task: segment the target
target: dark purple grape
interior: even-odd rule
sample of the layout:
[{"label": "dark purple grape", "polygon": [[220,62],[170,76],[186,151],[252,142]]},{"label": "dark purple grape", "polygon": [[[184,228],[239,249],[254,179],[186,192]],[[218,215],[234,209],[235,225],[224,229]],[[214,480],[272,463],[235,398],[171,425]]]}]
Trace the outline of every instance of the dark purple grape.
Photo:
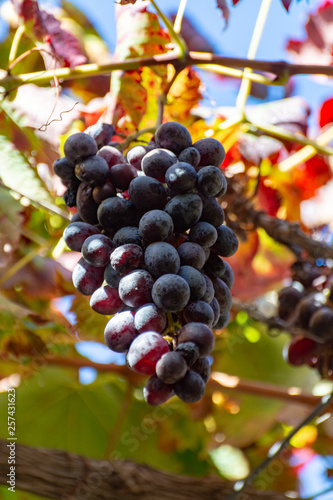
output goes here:
[{"label": "dark purple grape", "polygon": [[77,193],[76,200],[76,204],[78,212],[83,221],[90,224],[95,225],[93,224],[98,224],[97,214],[98,204],[94,200],[92,195],[93,187],[87,184],[82,182],[79,187]]},{"label": "dark purple grape", "polygon": [[147,243],[151,243],[155,242],[168,240],[173,234],[174,227],[172,219],[169,214],[161,210],[151,210],[143,215],[139,223],[139,229],[141,234],[143,238]]},{"label": "dark purple grape", "polygon": [[165,181],[173,194],[182,194],[191,191],[194,187],[196,183],[197,179],[197,175],[195,170],[190,164],[183,162],[178,162],[168,168],[165,174]]},{"label": "dark purple grape", "polygon": [[75,288],[83,295],[91,295],[102,285],[104,277],[104,268],[99,267],[95,267],[85,261],[82,257],[75,266],[73,270],[72,276],[72,280]]},{"label": "dark purple grape", "polygon": [[177,158],[173,152],[166,149],[156,148],[149,152],[143,157],[142,162],[142,169],[146,176],[154,178],[163,183],[165,182],[165,176],[166,172],[171,165],[177,163]]},{"label": "dark purple grape", "polygon": [[313,340],[309,338],[299,337],[301,336],[297,336],[292,339],[290,343],[285,346],[283,354],[284,359],[292,365],[299,366],[309,363],[312,358],[318,353],[319,349],[319,344]]},{"label": "dark purple grape", "polygon": [[89,134],[95,141],[99,150],[102,146],[106,146],[108,144],[115,132],[113,125],[105,123],[98,122],[91,126],[86,129],[85,133]]},{"label": "dark purple grape", "polygon": [[203,247],[211,247],[216,242],[217,238],[217,231],[215,227],[207,222],[198,222],[189,230],[189,241],[200,244]]},{"label": "dark purple grape", "polygon": [[180,261],[182,266],[190,266],[195,268],[199,270],[204,266],[206,259],[205,253],[202,247],[196,243],[186,242],[182,244],[177,248],[178,255],[179,253]]},{"label": "dark purple grape", "polygon": [[151,275],[155,278],[157,278],[165,274],[170,274],[178,272],[180,267],[180,259],[176,249],[172,245],[168,243],[162,242],[156,242],[151,244],[147,247],[144,255],[144,259],[146,268]]},{"label": "dark purple grape", "polygon": [[126,161],[132,165],[138,170],[142,170],[142,166],[141,165],[143,157],[149,152],[157,147],[156,145],[154,146],[149,146],[137,145],[132,148],[127,152],[126,157]]},{"label": "dark purple grape", "polygon": [[213,138],[206,138],[199,140],[192,145],[199,151],[200,155],[200,160],[199,167],[208,166],[212,165],[218,167],[223,163],[225,156],[225,150],[220,142]]},{"label": "dark purple grape", "polygon": [[207,166],[200,169],[197,175],[197,187],[200,192],[209,197],[218,195],[218,193],[225,189],[226,192],[227,183],[225,178],[223,174],[220,169],[214,166]]},{"label": "dark purple grape", "polygon": [[190,289],[186,281],[182,278],[174,274],[165,274],[155,281],[152,291],[153,302],[160,308],[172,312],[176,312],[182,310],[188,302],[190,297]]},{"label": "dark purple grape", "polygon": [[156,364],[163,354],[169,352],[169,346],[165,339],[159,334],[155,332],[147,331],[149,332],[142,333],[135,338],[129,348],[127,355],[127,365],[133,370],[139,373],[147,375],[151,375],[155,373]]},{"label": "dark purple grape", "polygon": [[218,302],[216,298],[214,296],[214,298],[210,304],[209,304],[213,311],[214,317],[212,326],[214,327],[217,323],[220,317],[220,307]]},{"label": "dark purple grape", "polygon": [[152,301],[152,290],[154,282],[153,278],[147,271],[143,270],[136,270],[125,276],[120,280],[119,287],[119,294],[124,303],[129,306],[134,308],[138,308]]},{"label": "dark purple grape", "polygon": [[156,143],[159,147],[168,149],[172,151],[177,155],[181,153],[181,151],[191,146],[192,142],[191,136],[187,129],[182,125],[178,123],[174,122],[166,122],[159,126],[155,134],[155,139]]},{"label": "dark purple grape", "polygon": [[127,163],[120,163],[112,166],[109,173],[112,184],[117,188],[124,191],[128,189],[130,182],[138,176],[136,168],[131,165]]},{"label": "dark purple grape", "polygon": [[210,375],[211,369],[209,361],[207,357],[201,357],[192,365],[191,370],[192,370],[197,373],[201,376],[205,384],[208,382]]},{"label": "dark purple grape", "polygon": [[119,283],[122,276],[116,272],[113,268],[110,263],[106,266],[104,274],[104,279],[108,285],[112,288],[118,288]]},{"label": "dark purple grape", "polygon": [[100,234],[96,234],[88,237],[84,242],[81,249],[83,257],[87,262],[93,266],[97,267],[101,267],[105,268],[109,262],[111,253],[114,249],[114,245],[112,241],[107,236]]},{"label": "dark purple grape", "polygon": [[106,230],[111,231],[117,231],[122,227],[132,225],[137,225],[138,221],[138,214],[136,209],[132,203],[128,200],[123,198],[117,197],[113,197],[105,200],[100,204],[97,213],[98,219],[100,223]]},{"label": "dark purple grape", "polygon": [[143,389],[143,393],[145,401],[152,406],[156,406],[161,404],[165,402],[172,397],[174,393],[172,385],[166,384],[159,380],[156,375],[151,375],[147,382],[145,387]]},{"label": "dark purple grape", "polygon": [[133,204],[136,208],[140,210],[147,211],[155,209],[163,209],[167,201],[167,196],[163,184],[157,180],[149,177],[144,176],[140,176],[132,180],[129,186],[129,193],[130,199]]},{"label": "dark purple grape", "polygon": [[191,165],[195,168],[199,165],[200,161],[200,154],[198,150],[196,148],[192,147],[188,147],[182,151],[181,152],[178,157],[179,162],[183,162],[187,163]]},{"label": "dark purple grape", "polygon": [[158,333],[162,333],[165,328],[167,324],[167,318],[165,312],[157,307],[154,303],[149,303],[142,306],[135,314],[135,326],[137,330],[141,333],[148,331],[154,331]]},{"label": "dark purple grape", "polygon": [[126,226],[121,228],[114,234],[113,241],[116,246],[120,246],[126,244],[132,243],[142,247],[142,238],[141,233],[138,227],[130,226]]},{"label": "dark purple grape", "polygon": [[80,132],[72,135],[67,138],[64,144],[64,151],[66,158],[70,161],[75,164],[82,159],[91,156],[96,155],[97,151],[97,147],[96,143],[92,137],[85,133]]},{"label": "dark purple grape", "polygon": [[312,316],[310,322],[310,330],[312,334],[320,338],[327,340],[333,340],[333,309],[328,307],[322,307],[315,312]]},{"label": "dark purple grape", "polygon": [[205,302],[201,300],[189,302],[186,306],[183,311],[183,317],[187,323],[195,322],[202,323],[210,327],[212,327],[214,319],[214,314],[213,310],[210,305]]},{"label": "dark purple grape", "polygon": [[184,232],[192,226],[199,220],[202,213],[202,203],[200,197],[196,194],[192,193],[183,194],[177,195],[170,200],[165,206],[164,210],[170,215],[173,221],[175,231],[180,233]]},{"label": "dark purple grape", "polygon": [[75,252],[81,252],[81,248],[86,239],[95,234],[99,234],[100,232],[96,227],[86,223],[87,222],[72,222],[64,229],[63,237],[68,247]]},{"label": "dark purple grape", "polygon": [[209,304],[211,303],[214,297],[215,292],[214,289],[213,284],[211,280],[207,275],[203,274],[206,284],[206,289],[205,293],[201,298],[201,300],[203,300]]},{"label": "dark purple grape", "polygon": [[78,213],[78,212],[71,217],[71,221],[70,221],[71,223],[78,222],[83,222],[83,221]]},{"label": "dark purple grape", "polygon": [[199,357],[199,349],[197,345],[193,342],[183,342],[185,343],[180,343],[176,348],[176,352],[179,352],[182,356],[186,362],[188,366],[192,366]]},{"label": "dark purple grape", "polygon": [[301,298],[297,305],[295,312],[297,316],[297,324],[302,328],[306,330],[309,328],[309,324],[312,316],[316,311],[322,307],[322,304],[318,301],[316,299],[314,295],[310,294],[311,295]]},{"label": "dark purple grape", "polygon": [[186,266],[181,266],[177,274],[182,277],[188,284],[190,288],[190,300],[196,300],[201,299],[204,295],[206,291],[206,282],[204,276],[198,270],[191,266],[185,265]]},{"label": "dark purple grape", "polygon": [[221,278],[227,285],[230,290],[233,286],[234,282],[234,274],[231,267],[227,261],[224,261],[225,269],[225,271],[222,277]]},{"label": "dark purple grape", "polygon": [[205,384],[201,376],[197,373],[191,370],[188,370],[184,378],[173,385],[174,391],[177,396],[183,401],[187,403],[194,403],[200,400],[204,396],[205,390]]},{"label": "dark purple grape", "polygon": [[294,313],[297,305],[303,296],[305,294],[293,286],[285,287],[278,292],[278,300],[279,304],[278,309],[278,314],[280,318],[284,320],[288,320]]},{"label": "dark purple grape", "polygon": [[113,268],[116,272],[122,275],[126,275],[132,271],[139,268],[143,262],[143,251],[141,247],[135,244],[130,243],[118,247],[112,252],[110,261]]},{"label": "dark purple grape", "polygon": [[108,181],[107,182],[100,186],[95,186],[92,192],[92,196],[94,200],[97,204],[99,204],[106,199],[112,197],[116,196],[117,192],[115,188],[111,183],[112,182]]},{"label": "dark purple grape", "polygon": [[225,263],[222,258],[221,258],[216,254],[212,251],[211,253],[203,268],[205,273],[210,277],[223,279],[223,278],[225,271]]},{"label": "dark purple grape", "polygon": [[76,207],[76,200],[77,196],[78,186],[74,184],[73,186],[69,186],[63,196],[64,201],[67,207]]},{"label": "dark purple grape", "polygon": [[221,315],[225,315],[229,313],[231,309],[232,305],[232,296],[230,291],[226,284],[222,280],[218,278],[214,278],[212,281],[214,287],[215,295],[220,307],[220,313]]},{"label": "dark purple grape", "polygon": [[228,227],[224,225],[217,227],[218,237],[216,242],[212,248],[217,254],[223,257],[229,257],[235,254],[238,248],[239,243],[237,238],[234,232]]},{"label": "dark purple grape", "polygon": [[103,158],[107,163],[109,167],[110,168],[115,165],[121,163],[126,163],[126,161],[122,154],[119,150],[112,146],[108,145],[107,145],[103,147],[98,151],[97,155]]},{"label": "dark purple grape", "polygon": [[193,322],[185,325],[181,330],[179,334],[178,339],[179,343],[188,342],[192,342],[197,345],[199,349],[199,353],[200,357],[209,355],[212,351],[214,347],[215,341],[214,336],[212,332],[208,326],[199,322]]},{"label": "dark purple grape", "polygon": [[223,224],[225,217],[223,209],[215,198],[203,196],[200,192],[200,196],[202,203],[202,213],[200,219],[200,223],[201,221],[208,222],[216,228]]},{"label": "dark purple grape", "polygon": [[134,313],[130,311],[124,311],[117,314],[110,319],[105,328],[104,333],[105,343],[111,350],[119,353],[126,352],[129,348],[132,342],[139,334],[134,325]]},{"label": "dark purple grape", "polygon": [[172,384],[184,378],[187,371],[187,364],[179,352],[167,352],[159,359],[156,365],[156,374],[159,379],[163,382],[167,384]]},{"label": "dark purple grape", "polygon": [[224,329],[229,324],[230,320],[230,311],[229,313],[224,315],[220,315],[220,316],[217,322],[214,326],[214,329],[217,330]]},{"label": "dark purple grape", "polygon": [[54,173],[64,181],[71,181],[75,179],[75,164],[69,161],[66,157],[63,157],[56,160],[53,165],[53,169]]},{"label": "dark purple grape", "polygon": [[100,314],[109,315],[113,315],[121,311],[124,307],[123,303],[119,296],[118,290],[116,288],[112,288],[108,286],[104,286],[97,289],[92,295],[90,299],[90,307],[95,311]]},{"label": "dark purple grape", "polygon": [[103,185],[107,181],[109,174],[109,168],[107,163],[102,157],[95,155],[84,159],[77,163],[75,167],[75,174],[77,178],[81,181],[93,186],[99,185]]}]

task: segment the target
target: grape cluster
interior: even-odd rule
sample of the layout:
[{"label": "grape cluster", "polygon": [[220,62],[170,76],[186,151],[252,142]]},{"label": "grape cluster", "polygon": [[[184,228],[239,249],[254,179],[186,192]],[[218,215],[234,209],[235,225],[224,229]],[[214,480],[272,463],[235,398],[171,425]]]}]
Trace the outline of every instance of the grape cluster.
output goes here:
[{"label": "grape cluster", "polygon": [[318,370],[322,377],[333,379],[333,280],[332,269],[324,265],[320,266],[304,261],[298,261],[292,265],[292,275],[293,281],[292,285],[281,289],[278,295],[279,302],[278,313],[280,318],[299,331],[285,348],[285,356],[288,362],[294,366],[307,365]]},{"label": "grape cluster", "polygon": [[111,138],[106,127],[93,133],[78,133],[69,137],[64,144],[65,157],[55,161],[54,170],[68,188],[64,199],[70,207],[76,206],[77,213],[62,235],[70,250],[82,252],[82,257],[73,270],[73,284],[81,294],[90,296],[90,307],[98,313],[112,316],[104,331],[106,345],[113,351],[126,354],[127,364],[133,371],[150,376],[144,390],[145,401],[153,405],[161,404],[175,394],[185,402],[191,403],[202,399],[210,372],[209,356],[214,346],[213,328],[224,328],[228,323],[232,300],[230,289],[234,279],[231,267],[223,258],[233,255],[238,247],[237,235],[224,224],[224,211],[216,199],[226,192],[226,179],[219,168],[225,155],[222,143],[212,138],[200,139],[194,145],[186,127],[174,122],[168,122],[161,125],[150,143],[130,148],[125,158],[117,148],[109,144]]}]

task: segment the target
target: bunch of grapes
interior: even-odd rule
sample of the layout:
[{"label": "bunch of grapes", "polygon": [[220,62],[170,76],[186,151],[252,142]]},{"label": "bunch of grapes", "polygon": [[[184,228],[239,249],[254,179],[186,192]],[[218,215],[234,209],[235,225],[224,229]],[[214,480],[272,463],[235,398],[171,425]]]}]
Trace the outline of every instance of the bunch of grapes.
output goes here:
[{"label": "bunch of grapes", "polygon": [[234,279],[232,269],[223,258],[233,255],[238,247],[238,241],[233,231],[224,224],[224,211],[215,198],[224,196],[227,186],[226,179],[219,168],[226,155],[220,142],[212,138],[201,139],[193,144],[188,130],[178,123],[168,122],[161,125],[150,143],[130,149],[125,158],[117,148],[109,144],[111,138],[106,126],[89,133],[80,133],[69,136],[64,145],[65,156],[54,163],[54,171],[68,187],[64,198],[68,206],[77,206],[77,213],[63,233],[64,240],[71,250],[82,252],[82,257],[73,270],[73,284],[80,293],[90,296],[90,307],[98,313],[112,316],[105,328],[105,342],[110,349],[118,353],[126,353],[127,364],[133,371],[150,376],[144,390],[145,401],[153,405],[161,404],[175,394],[184,401],[190,403],[200,400],[204,394],[210,371],[209,356],[214,346],[213,328],[224,328],[228,323],[232,302],[231,289]]},{"label": "bunch of grapes", "polygon": [[289,363],[296,366],[305,365],[316,368],[322,377],[333,379],[333,280],[332,269],[326,265],[320,266],[304,261],[298,261],[292,265],[292,275],[293,281],[292,285],[284,288],[278,293],[279,304],[278,313],[280,318],[300,332],[294,336],[290,343],[286,346],[285,356]]}]

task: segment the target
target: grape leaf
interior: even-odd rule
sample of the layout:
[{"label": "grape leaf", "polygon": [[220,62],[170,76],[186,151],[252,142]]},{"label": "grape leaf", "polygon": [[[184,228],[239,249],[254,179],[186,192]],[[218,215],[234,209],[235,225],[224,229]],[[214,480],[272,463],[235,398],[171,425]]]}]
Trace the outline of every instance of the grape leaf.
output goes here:
[{"label": "grape leaf", "polygon": [[319,124],[321,128],[322,128],[326,125],[333,122],[333,98],[330,98],[323,103],[319,111]]},{"label": "grape leaf", "polygon": [[282,3],[284,8],[285,8],[288,13],[290,6],[292,2],[292,0],[281,0]]},{"label": "grape leaf", "polygon": [[286,48],[290,53],[295,61],[302,64],[332,65],[333,24],[333,3],[329,1],[320,6],[316,12],[310,15],[305,27],[307,37],[302,40],[289,40]]},{"label": "grape leaf", "polygon": [[186,122],[192,109],[196,106],[202,98],[201,87],[201,81],[196,72],[193,68],[185,68],[178,76],[171,88],[168,95],[168,100],[170,103],[165,109],[170,121],[178,121],[182,123]]},{"label": "grape leaf", "polygon": [[1,229],[0,236],[0,268],[6,267],[14,251],[17,247],[19,242],[23,220],[22,207],[19,202],[12,197],[5,189],[0,188],[0,225]]},{"label": "grape leaf", "polygon": [[13,0],[14,6],[17,13],[26,25],[28,32],[34,39],[40,42],[43,41],[48,44],[52,52],[57,58],[61,60],[63,65],[71,67],[87,62],[87,58],[82,49],[79,40],[71,33],[61,28],[61,23],[52,14],[40,9],[36,0]]},{"label": "grape leaf", "polygon": [[226,0],[216,0],[217,4],[217,8],[222,12],[222,16],[225,20],[225,29],[228,25],[229,18],[230,14],[230,11],[228,6]]}]

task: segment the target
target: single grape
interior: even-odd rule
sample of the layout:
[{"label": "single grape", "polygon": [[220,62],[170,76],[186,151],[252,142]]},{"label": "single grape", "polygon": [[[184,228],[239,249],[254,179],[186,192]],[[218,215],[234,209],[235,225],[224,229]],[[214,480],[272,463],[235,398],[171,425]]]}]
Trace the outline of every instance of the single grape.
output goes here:
[{"label": "single grape", "polygon": [[191,266],[185,265],[186,266],[181,266],[177,274],[183,278],[188,284],[190,289],[190,300],[197,300],[202,298],[206,292],[206,282],[204,276],[198,270]]},{"label": "single grape", "polygon": [[110,169],[114,165],[122,163],[126,163],[126,161],[122,154],[119,150],[112,146],[108,145],[107,145],[103,147],[98,151],[97,155],[103,158],[107,163]]},{"label": "single grape", "polygon": [[147,375],[151,375],[155,373],[156,364],[163,354],[169,352],[169,346],[165,339],[159,334],[155,332],[149,331],[140,334],[134,339],[129,348],[127,355],[127,363],[130,368],[135,371]]},{"label": "single grape", "polygon": [[142,162],[142,169],[146,176],[152,177],[163,183],[165,182],[165,175],[170,166],[178,162],[176,155],[170,150],[157,148],[149,152],[143,157]]},{"label": "single grape", "polygon": [[312,334],[320,338],[327,340],[333,340],[333,309],[328,307],[322,307],[315,312],[312,316],[310,322],[310,330]]},{"label": "single grape", "polygon": [[120,163],[112,166],[109,173],[112,184],[117,188],[121,190],[127,190],[131,181],[138,176],[137,169],[131,165],[127,163]]},{"label": "single grape", "polygon": [[166,384],[161,381],[156,375],[151,375],[147,382],[145,387],[143,389],[143,393],[145,401],[149,404],[153,406],[159,405],[165,402],[172,397],[174,393],[172,385]]},{"label": "single grape", "polygon": [[182,379],[185,375],[187,371],[187,365],[185,361],[179,352],[167,352],[159,359],[156,365],[156,374],[159,379],[163,382],[167,384],[172,384]]},{"label": "single grape", "polygon": [[234,282],[234,274],[232,269],[230,265],[227,261],[224,260],[225,271],[224,272],[222,277],[221,278],[226,284],[230,290],[233,286]]},{"label": "single grape", "polygon": [[86,262],[84,258],[81,258],[75,266],[73,270],[72,276],[72,280],[75,288],[83,295],[91,295],[102,285],[104,277],[104,268],[100,267],[95,267],[90,264]]},{"label": "single grape", "polygon": [[205,273],[210,277],[223,279],[223,278],[225,271],[225,263],[222,258],[213,252],[211,252],[211,253],[203,268]]},{"label": "single grape", "polygon": [[181,152],[178,157],[179,162],[183,162],[187,163],[191,165],[195,168],[199,165],[200,161],[200,154],[198,150],[196,148],[192,147],[188,147],[182,151]]},{"label": "single grape", "polygon": [[109,262],[111,253],[114,249],[114,245],[112,241],[107,236],[100,234],[96,234],[88,237],[84,242],[82,246],[82,254],[84,258],[87,262],[93,266],[97,267],[101,267],[105,268]]},{"label": "single grape", "polygon": [[197,194],[191,193],[175,195],[165,206],[164,210],[170,215],[173,221],[175,231],[180,233],[184,232],[192,226],[199,220],[202,213],[202,203],[200,198]]},{"label": "single grape", "polygon": [[69,161],[66,157],[63,157],[56,160],[53,165],[53,169],[54,173],[64,181],[71,181],[75,179],[75,164]]},{"label": "single grape", "polygon": [[207,357],[201,357],[192,365],[191,370],[192,370],[200,375],[206,385],[207,381],[208,382],[210,375],[211,369],[209,361]]},{"label": "single grape", "polygon": [[232,296],[230,291],[226,284],[222,280],[218,278],[214,278],[212,281],[215,293],[215,297],[219,303],[220,309],[220,314],[225,315],[229,313],[231,309],[232,305]]},{"label": "single grape", "polygon": [[65,229],[63,233],[63,238],[66,244],[71,250],[75,251],[80,252],[83,244],[85,240],[89,237],[93,235],[99,234],[100,232],[95,226],[88,224],[84,222],[71,222]]},{"label": "single grape", "polygon": [[136,269],[140,267],[143,262],[143,251],[141,247],[135,244],[130,243],[118,247],[112,252],[110,261],[113,268],[116,272],[122,275],[125,275]]},{"label": "single grape", "polygon": [[205,384],[201,376],[197,373],[192,370],[188,370],[184,378],[173,385],[174,391],[177,396],[182,400],[187,403],[194,403],[200,400],[204,396],[205,390]]},{"label": "single grape", "polygon": [[151,244],[147,247],[144,255],[144,259],[146,268],[151,275],[155,278],[157,278],[165,274],[170,274],[178,272],[180,267],[180,259],[176,249],[168,243],[164,242],[156,242]]},{"label": "single grape", "polygon": [[111,183],[112,182],[108,181],[107,182],[100,186],[95,186],[92,192],[92,196],[95,203],[99,204],[106,199],[112,197],[116,196],[117,192],[115,188]]},{"label": "single grape", "polygon": [[217,238],[217,231],[215,227],[207,222],[201,222],[196,223],[189,231],[189,241],[200,244],[203,247],[211,247],[216,242]]},{"label": "single grape", "polygon": [[199,140],[192,145],[199,151],[200,155],[200,160],[199,167],[208,166],[212,165],[218,167],[223,163],[225,156],[225,152],[223,147],[220,142],[213,138],[206,138]]},{"label": "single grape", "polygon": [[148,146],[138,145],[133,147],[127,152],[126,157],[126,161],[130,164],[134,166],[137,170],[142,170],[142,160],[145,155],[153,149],[154,149],[158,146]]},{"label": "single grape", "polygon": [[193,301],[187,304],[183,311],[183,317],[187,323],[195,322],[202,323],[210,327],[212,327],[214,319],[214,313],[210,305],[205,302],[201,300]]},{"label": "single grape", "polygon": [[76,204],[78,212],[82,220],[87,223],[93,225],[98,224],[97,214],[98,204],[94,200],[92,195],[93,187],[87,184],[82,182],[79,187],[77,192],[76,199]]},{"label": "single grape", "polygon": [[278,292],[278,300],[279,304],[278,309],[278,314],[280,318],[284,320],[289,320],[290,316],[294,314],[296,306],[303,296],[303,292],[299,290],[293,286],[285,287]]},{"label": "single grape", "polygon": [[121,228],[114,234],[113,241],[117,247],[126,244],[132,243],[134,244],[142,247],[142,236],[140,231],[138,227],[130,226],[126,226]]},{"label": "single grape", "polygon": [[134,325],[134,313],[130,311],[124,311],[117,314],[110,319],[105,328],[104,333],[105,342],[108,347],[113,351],[121,353],[123,352],[127,352],[132,342],[139,334]]},{"label": "single grape", "polygon": [[162,333],[165,328],[167,324],[167,318],[165,312],[157,307],[154,303],[148,303],[139,308],[135,314],[135,326],[137,330],[141,333],[148,331],[154,331],[158,333]]},{"label": "single grape", "polygon": [[102,157],[95,155],[84,159],[77,163],[75,167],[75,174],[77,178],[81,181],[93,186],[106,184],[109,174],[109,168],[107,163]]},{"label": "single grape", "polygon": [[122,276],[114,270],[110,263],[106,266],[104,274],[104,279],[108,285],[112,288],[118,288],[119,283]]},{"label": "single grape", "polygon": [[297,322],[301,328],[306,330],[309,328],[310,320],[314,313],[322,307],[322,305],[315,297],[312,293],[310,296],[307,296],[300,299],[296,307]]},{"label": "single grape", "polygon": [[205,253],[202,247],[196,243],[188,242],[184,242],[186,243],[181,244],[177,249],[180,259],[181,265],[191,266],[199,270],[204,266],[206,258]]},{"label": "single grape", "polygon": [[125,276],[120,280],[119,287],[119,294],[121,298],[125,304],[131,307],[138,308],[152,301],[152,290],[154,282],[153,278],[147,271],[143,270],[136,270]]},{"label": "single grape", "polygon": [[203,274],[206,284],[206,289],[205,293],[201,298],[201,299],[210,304],[212,301],[214,297],[215,293],[212,281],[207,275]]},{"label": "single grape", "polygon": [[182,125],[178,123],[174,122],[166,122],[159,126],[155,134],[155,141],[159,147],[168,149],[172,151],[177,155],[181,153],[181,151],[191,146],[192,142],[191,136],[187,129]]},{"label": "single grape", "polygon": [[113,125],[105,123],[98,122],[93,125],[87,128],[85,132],[91,136],[95,141],[99,150],[102,146],[106,146],[108,144],[115,132]]},{"label": "single grape", "polygon": [[226,328],[230,321],[230,311],[229,313],[224,315],[220,315],[220,316],[217,322],[214,326],[215,331],[216,330],[220,330]]},{"label": "single grape", "polygon": [[151,210],[143,215],[139,223],[139,229],[141,234],[143,238],[147,243],[151,243],[155,242],[168,240],[171,236],[173,232],[174,228],[172,219],[169,214],[161,210]]},{"label": "single grape", "polygon": [[186,362],[188,366],[192,366],[199,357],[199,349],[197,345],[193,342],[183,342],[185,343],[180,343],[176,348],[176,352],[179,352]]},{"label": "single grape", "polygon": [[186,281],[182,278],[174,274],[165,274],[155,281],[152,291],[152,297],[155,304],[160,308],[170,312],[176,312],[182,310],[188,302],[190,297],[190,289]]},{"label": "single grape", "polygon": [[220,306],[216,298],[214,296],[214,298],[210,304],[209,304],[213,311],[214,317],[212,325],[212,327],[216,327],[215,326],[219,320],[219,319],[221,315],[220,310]]},{"label": "single grape", "polygon": [[66,158],[70,161],[75,164],[82,159],[91,156],[96,155],[97,151],[97,147],[96,143],[92,137],[85,133],[80,132],[72,135],[67,138],[64,144],[64,151]]},{"label": "single grape", "polygon": [[104,286],[97,289],[92,295],[90,299],[90,307],[95,311],[100,314],[109,315],[113,315],[121,311],[124,307],[123,303],[119,296],[118,290],[116,288],[112,288],[108,286]]},{"label": "single grape", "polygon": [[83,221],[78,213],[79,212],[75,213],[71,218],[71,222],[70,220],[71,223],[78,222],[83,222]]},{"label": "single grape", "polygon": [[218,195],[218,193],[225,189],[226,192],[227,183],[225,178],[223,174],[220,169],[214,166],[207,166],[202,168],[198,171],[197,178],[197,189],[205,195],[209,197],[213,196],[214,197]]},{"label": "single grape", "polygon": [[215,198],[205,196],[199,193],[202,203],[202,213],[200,218],[200,222],[208,222],[216,228],[223,224],[225,217],[224,212],[221,206]]},{"label": "single grape", "polygon": [[185,325],[181,330],[179,334],[178,339],[179,343],[188,342],[192,342],[196,344],[199,349],[199,353],[200,357],[209,355],[212,351],[214,347],[215,341],[214,336],[212,332],[208,326],[199,322],[192,322]]},{"label": "single grape", "polygon": [[234,232],[228,227],[224,225],[220,225],[217,229],[218,237],[216,242],[212,248],[217,254],[223,257],[229,257],[235,254],[238,248],[239,243],[237,238]]},{"label": "single grape", "polygon": [[131,225],[133,226],[137,225],[139,216],[135,207],[129,200],[118,197],[113,197],[105,200],[99,205],[97,213],[98,220],[105,229],[112,231],[117,231],[122,227]]},{"label": "single grape", "polygon": [[165,174],[165,181],[173,194],[181,194],[186,193],[192,190],[196,184],[197,178],[197,174],[194,168],[190,164],[183,162],[178,162],[168,168]]},{"label": "single grape", "polygon": [[318,344],[313,340],[308,338],[297,336],[292,339],[290,343],[286,345],[283,353],[284,359],[292,365],[297,366],[309,363],[307,362],[318,353],[319,344]]},{"label": "single grape", "polygon": [[167,196],[163,184],[157,180],[150,177],[143,176],[139,176],[131,181],[129,188],[129,193],[130,199],[133,204],[137,209],[142,210],[146,212],[150,210],[157,209],[163,209],[167,201]]}]

